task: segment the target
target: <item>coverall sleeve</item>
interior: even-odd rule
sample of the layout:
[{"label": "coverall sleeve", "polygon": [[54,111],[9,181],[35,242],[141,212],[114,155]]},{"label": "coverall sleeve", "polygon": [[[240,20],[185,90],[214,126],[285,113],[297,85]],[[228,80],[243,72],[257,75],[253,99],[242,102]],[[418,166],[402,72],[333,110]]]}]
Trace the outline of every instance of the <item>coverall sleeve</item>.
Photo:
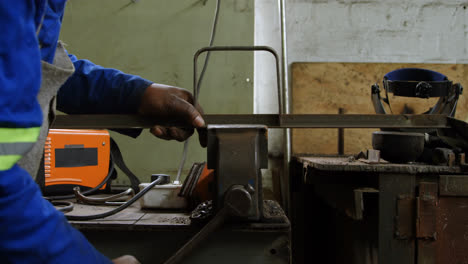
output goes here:
[{"label": "coverall sleeve", "polygon": [[137,76],[126,74],[118,70],[110,68],[106,68],[94,64],[88,60],[82,59],[77,59],[75,55],[69,55],[75,67],[75,72],[60,89],[57,98],[57,109],[69,114],[135,114],[140,104],[141,98],[145,90],[152,82]]},{"label": "coverall sleeve", "polygon": [[[68,114],[136,114],[141,101],[141,98],[145,90],[152,82],[135,75],[126,74],[116,69],[108,68],[93,64],[91,61],[83,59],[77,59],[76,55],[68,54],[75,67],[75,72],[60,89],[57,96],[57,109]],[[135,138],[141,134],[142,129],[115,129],[115,131]]]},{"label": "coverall sleeve", "polygon": [[39,46],[36,36],[35,16],[36,0],[16,0],[14,1],[0,1],[0,25],[2,25],[2,34],[0,34],[0,258],[2,263],[111,263],[111,261],[96,250],[80,232],[70,226],[63,214],[59,212],[47,201],[42,198],[39,188],[30,175],[16,164],[23,154],[27,152],[37,139],[42,119],[42,114],[36,98],[41,79],[40,58]]}]

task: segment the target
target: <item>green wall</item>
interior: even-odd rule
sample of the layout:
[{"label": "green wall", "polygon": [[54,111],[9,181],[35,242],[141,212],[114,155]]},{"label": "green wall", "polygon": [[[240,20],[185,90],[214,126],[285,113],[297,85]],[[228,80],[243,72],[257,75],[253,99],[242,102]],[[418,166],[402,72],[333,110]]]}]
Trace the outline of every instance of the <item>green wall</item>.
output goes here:
[{"label": "green wall", "polygon": [[[116,68],[125,72],[139,75],[155,82],[182,87],[192,91],[193,65],[193,54],[200,48],[208,45],[215,4],[215,0],[156,0],[70,0],[67,5],[60,39],[65,42],[69,52],[103,66]],[[206,113],[253,113],[253,54],[247,53],[232,52],[230,53],[213,53],[201,89],[200,102]],[[149,181],[149,176],[153,173],[167,173],[175,177],[184,144],[176,141],[164,141],[156,138],[145,130],[139,138],[134,139],[114,133],[111,134],[117,141],[130,168],[144,181]],[[215,45],[253,45],[254,27],[254,2],[247,0],[222,0]],[[197,139],[193,136],[185,168],[185,176],[194,161],[206,161],[206,150],[199,146]],[[128,183],[121,172],[117,184]]]}]

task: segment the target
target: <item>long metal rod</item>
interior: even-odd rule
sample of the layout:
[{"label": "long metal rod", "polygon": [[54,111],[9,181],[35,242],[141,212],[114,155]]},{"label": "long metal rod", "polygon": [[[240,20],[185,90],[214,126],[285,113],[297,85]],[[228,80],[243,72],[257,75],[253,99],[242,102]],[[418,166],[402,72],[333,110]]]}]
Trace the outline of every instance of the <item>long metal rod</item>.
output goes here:
[{"label": "long metal rod", "polygon": [[[289,66],[287,48],[287,41],[286,0],[279,0],[279,13],[281,36],[281,50],[282,68],[283,108],[282,110],[284,114],[291,114],[289,80]],[[289,217],[290,215],[290,176],[290,164],[292,153],[292,144],[291,129],[287,128],[283,131],[283,153],[284,157],[283,164],[283,171],[281,179],[281,189],[282,203],[284,210]]]},{"label": "long metal rod", "polygon": [[200,49],[195,53],[194,58],[194,70],[193,68],[194,74],[194,87],[196,87],[194,95],[196,101],[198,97],[199,88],[197,86],[196,75],[197,77],[197,62],[198,58],[201,54],[205,52],[224,51],[265,51],[270,53],[274,56],[275,60],[276,69],[277,87],[278,98],[279,114],[283,113],[283,106],[281,98],[282,89],[281,88],[279,61],[278,55],[275,50],[270,47],[266,46],[215,46],[211,47],[205,47]]},{"label": "long metal rod", "polygon": [[[287,115],[269,114],[243,114],[231,115],[205,114],[203,117],[205,121],[206,125],[221,124],[256,124],[265,125],[270,128],[449,128],[450,126],[445,115],[381,115],[371,114],[363,115],[351,114],[347,115],[331,114],[291,114]],[[115,129],[138,128],[149,128],[155,125],[174,126],[183,126],[172,120],[155,120],[149,117],[134,115],[58,115],[50,128],[63,129]]]}]

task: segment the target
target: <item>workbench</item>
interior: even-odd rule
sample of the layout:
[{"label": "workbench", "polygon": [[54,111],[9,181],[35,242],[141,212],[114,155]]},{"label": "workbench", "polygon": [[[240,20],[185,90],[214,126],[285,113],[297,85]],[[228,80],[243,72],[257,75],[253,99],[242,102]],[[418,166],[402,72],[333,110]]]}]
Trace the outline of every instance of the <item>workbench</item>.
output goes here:
[{"label": "workbench", "polygon": [[393,164],[386,162],[371,164],[365,160],[356,160],[352,157],[326,157],[298,156],[293,159],[291,179],[292,207],[292,237],[293,256],[297,263],[309,263],[313,261],[320,263],[466,263],[468,259],[468,194],[468,174],[459,166],[438,166],[414,163],[410,164]]},{"label": "workbench", "polygon": [[[138,202],[119,213],[102,219],[87,221],[70,221],[73,226],[80,230],[97,249],[105,255],[111,258],[126,254],[132,254],[143,263],[163,263],[193,236],[202,227],[191,223],[188,212],[161,210],[141,210]],[[264,217],[260,222],[225,223],[223,227],[208,237],[204,244],[194,250],[192,254],[182,263],[241,263],[245,264],[252,263],[290,263],[290,223],[281,208],[276,202],[267,200],[264,203]],[[67,214],[74,215],[87,215],[101,213],[108,211],[113,207],[91,205],[75,204],[74,210]]]}]

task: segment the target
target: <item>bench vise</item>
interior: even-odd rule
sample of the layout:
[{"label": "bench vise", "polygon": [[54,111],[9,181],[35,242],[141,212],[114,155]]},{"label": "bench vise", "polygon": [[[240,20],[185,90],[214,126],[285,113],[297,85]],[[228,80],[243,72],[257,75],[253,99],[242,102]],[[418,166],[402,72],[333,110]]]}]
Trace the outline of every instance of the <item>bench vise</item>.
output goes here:
[{"label": "bench vise", "polygon": [[210,125],[208,128],[207,165],[209,169],[214,169],[215,175],[215,197],[213,203],[215,211],[219,210],[224,206],[229,207],[232,215],[243,219],[254,221],[261,219],[263,208],[263,199],[261,169],[268,168],[268,156],[267,127],[262,125]]}]

